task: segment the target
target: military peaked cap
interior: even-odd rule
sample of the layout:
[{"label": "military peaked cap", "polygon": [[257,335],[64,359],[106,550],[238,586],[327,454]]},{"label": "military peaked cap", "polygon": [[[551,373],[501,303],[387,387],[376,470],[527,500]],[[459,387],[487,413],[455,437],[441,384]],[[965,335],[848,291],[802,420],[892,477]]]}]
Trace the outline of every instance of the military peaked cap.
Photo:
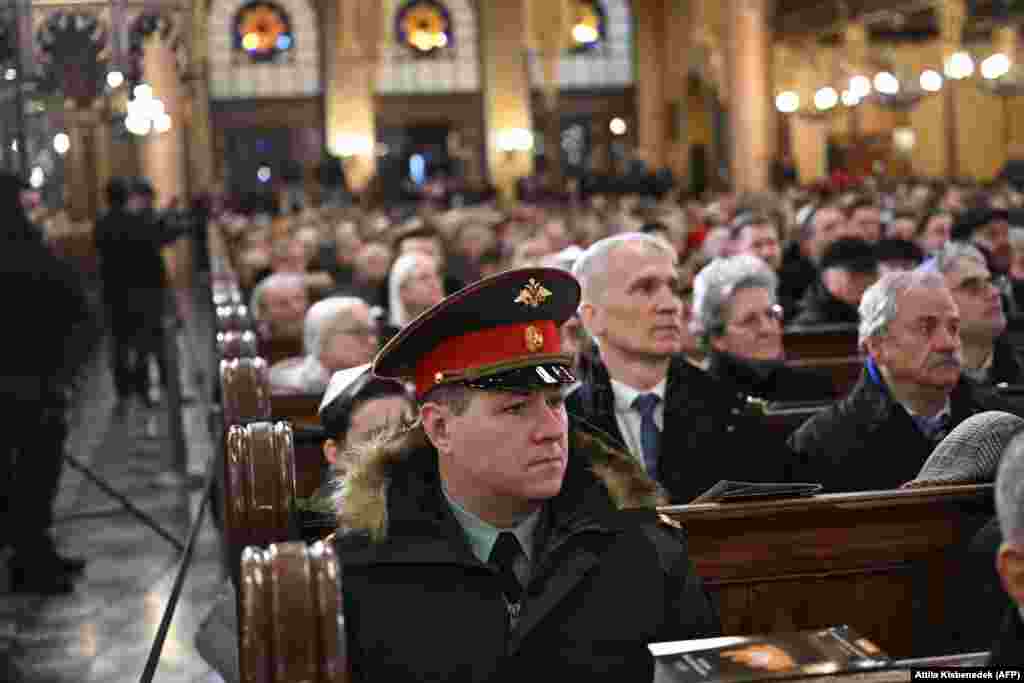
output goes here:
[{"label": "military peaked cap", "polygon": [[373,373],[381,377],[414,381],[417,398],[421,398],[435,386],[461,382],[475,388],[513,391],[522,391],[574,382],[571,354],[562,352],[560,326],[577,311],[581,294],[580,285],[571,274],[557,268],[524,268],[503,272],[475,283],[451,295],[407,324],[380,352],[373,363]]}]

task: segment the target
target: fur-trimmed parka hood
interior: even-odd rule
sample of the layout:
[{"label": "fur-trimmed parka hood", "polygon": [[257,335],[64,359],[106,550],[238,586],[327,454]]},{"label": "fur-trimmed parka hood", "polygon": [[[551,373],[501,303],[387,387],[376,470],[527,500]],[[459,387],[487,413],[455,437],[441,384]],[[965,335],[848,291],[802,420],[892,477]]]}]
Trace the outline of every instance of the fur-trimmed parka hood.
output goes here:
[{"label": "fur-trimmed parka hood", "polygon": [[[357,456],[342,485],[338,487],[335,499],[339,533],[364,533],[377,542],[388,536],[388,494],[392,479],[403,467],[414,466],[412,461],[429,462],[436,468],[437,455],[422,429],[417,427],[400,436],[367,444]],[[569,445],[570,457],[562,492],[556,498],[563,495],[573,473],[585,468],[605,491],[616,509],[650,509],[667,503],[667,499],[656,482],[651,479],[635,459],[615,448],[599,437],[578,429],[570,429]]]}]

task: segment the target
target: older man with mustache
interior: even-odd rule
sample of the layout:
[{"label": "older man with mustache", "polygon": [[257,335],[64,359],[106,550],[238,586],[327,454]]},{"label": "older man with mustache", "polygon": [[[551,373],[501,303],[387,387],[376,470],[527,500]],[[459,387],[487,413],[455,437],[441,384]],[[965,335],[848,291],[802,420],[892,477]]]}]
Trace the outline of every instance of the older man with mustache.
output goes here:
[{"label": "older man with mustache", "polygon": [[867,356],[862,376],[848,397],[811,418],[793,434],[789,442],[797,457],[795,475],[801,480],[821,482],[830,492],[895,488],[914,476],[930,453],[947,432],[969,416],[984,410],[1016,411],[997,396],[962,375],[962,349],[959,311],[943,277],[935,272],[916,271],[888,273],[866,291],[859,308],[859,341]]}]

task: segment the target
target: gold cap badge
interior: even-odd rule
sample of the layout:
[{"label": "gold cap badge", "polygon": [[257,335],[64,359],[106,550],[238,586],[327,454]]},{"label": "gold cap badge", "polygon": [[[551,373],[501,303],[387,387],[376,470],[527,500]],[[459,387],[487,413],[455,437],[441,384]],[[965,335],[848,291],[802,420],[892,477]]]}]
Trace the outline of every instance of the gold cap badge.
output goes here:
[{"label": "gold cap badge", "polygon": [[533,278],[532,277],[520,292],[514,302],[521,303],[534,308],[538,307],[548,298],[552,295],[552,292],[544,287]]},{"label": "gold cap badge", "polygon": [[525,330],[525,339],[527,350],[532,353],[537,351],[543,348],[544,340],[543,333],[536,327],[530,324]]}]

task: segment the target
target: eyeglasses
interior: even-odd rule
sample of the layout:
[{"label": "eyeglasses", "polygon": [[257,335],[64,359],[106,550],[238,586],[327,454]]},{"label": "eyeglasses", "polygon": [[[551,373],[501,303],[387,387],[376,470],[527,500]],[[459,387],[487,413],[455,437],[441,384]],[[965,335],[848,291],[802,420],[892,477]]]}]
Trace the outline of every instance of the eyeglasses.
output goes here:
[{"label": "eyeglasses", "polygon": [[753,311],[742,318],[738,320],[729,322],[731,325],[747,331],[752,331],[760,328],[765,320],[776,323],[781,323],[784,318],[784,312],[782,306],[775,304],[762,311]]}]

